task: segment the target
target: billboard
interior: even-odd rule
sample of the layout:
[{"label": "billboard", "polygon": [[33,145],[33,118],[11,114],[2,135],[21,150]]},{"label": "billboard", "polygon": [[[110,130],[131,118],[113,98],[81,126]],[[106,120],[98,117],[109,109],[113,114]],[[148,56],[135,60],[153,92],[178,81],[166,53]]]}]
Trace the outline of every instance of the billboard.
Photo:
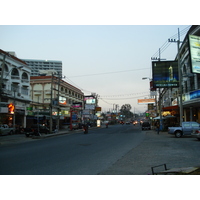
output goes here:
[{"label": "billboard", "polygon": [[84,99],[85,103],[88,104],[96,104],[96,100],[94,96],[85,96]]},{"label": "billboard", "polygon": [[153,88],[166,88],[179,87],[179,83],[178,68],[178,62],[176,61],[153,61],[152,63],[153,81]]},{"label": "billboard", "polygon": [[191,69],[192,73],[200,73],[200,37],[198,36],[193,35],[189,35],[189,47],[190,57]]},{"label": "billboard", "polygon": [[67,105],[67,102],[65,97],[59,96],[59,104],[63,105]]},{"label": "billboard", "polygon": [[155,103],[155,99],[138,99],[138,104],[144,104]]}]

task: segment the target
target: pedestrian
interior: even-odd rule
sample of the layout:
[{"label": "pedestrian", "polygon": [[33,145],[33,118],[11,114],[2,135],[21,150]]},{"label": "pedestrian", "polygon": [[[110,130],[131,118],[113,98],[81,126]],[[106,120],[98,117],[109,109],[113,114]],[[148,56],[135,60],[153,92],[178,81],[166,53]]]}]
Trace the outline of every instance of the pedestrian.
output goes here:
[{"label": "pedestrian", "polygon": [[159,134],[160,128],[160,124],[158,120],[156,123],[156,126],[157,134]]}]

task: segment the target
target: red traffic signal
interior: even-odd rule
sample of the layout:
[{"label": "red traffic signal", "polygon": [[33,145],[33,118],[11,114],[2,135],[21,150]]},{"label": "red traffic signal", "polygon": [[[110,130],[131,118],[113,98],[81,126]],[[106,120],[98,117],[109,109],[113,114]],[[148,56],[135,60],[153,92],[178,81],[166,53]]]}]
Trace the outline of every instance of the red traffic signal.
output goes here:
[{"label": "red traffic signal", "polygon": [[11,104],[8,104],[8,113],[10,114],[14,114],[15,107],[13,103],[9,103]]}]

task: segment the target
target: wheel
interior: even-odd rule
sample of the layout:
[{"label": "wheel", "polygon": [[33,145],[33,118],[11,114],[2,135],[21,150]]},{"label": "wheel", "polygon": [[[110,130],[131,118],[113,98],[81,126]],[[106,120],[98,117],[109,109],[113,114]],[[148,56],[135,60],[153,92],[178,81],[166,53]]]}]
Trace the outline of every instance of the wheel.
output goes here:
[{"label": "wheel", "polygon": [[9,134],[12,135],[13,133],[13,131],[10,131]]},{"label": "wheel", "polygon": [[178,138],[182,137],[182,132],[180,131],[176,131],[175,133],[175,137]]}]

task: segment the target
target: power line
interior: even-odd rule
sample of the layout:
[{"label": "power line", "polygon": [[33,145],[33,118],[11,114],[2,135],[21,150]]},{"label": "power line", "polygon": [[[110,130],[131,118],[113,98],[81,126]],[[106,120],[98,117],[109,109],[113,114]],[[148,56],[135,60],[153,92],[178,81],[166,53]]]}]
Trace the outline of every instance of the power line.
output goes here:
[{"label": "power line", "polygon": [[122,71],[109,72],[94,74],[87,74],[83,75],[71,76],[67,77],[70,78],[81,77],[90,76],[103,75],[108,74],[121,73],[133,71],[136,71],[148,69],[150,68],[141,68],[139,69],[126,70]]},{"label": "power line", "polygon": [[[172,43],[168,42],[168,40],[161,46],[160,51],[160,53],[164,52],[171,44]],[[180,32],[180,36],[185,35],[187,33],[191,26],[188,26],[181,31]],[[178,34],[176,34],[172,36],[171,35],[170,39],[177,39],[178,38]],[[153,57],[159,57],[159,50],[152,56]]]}]

